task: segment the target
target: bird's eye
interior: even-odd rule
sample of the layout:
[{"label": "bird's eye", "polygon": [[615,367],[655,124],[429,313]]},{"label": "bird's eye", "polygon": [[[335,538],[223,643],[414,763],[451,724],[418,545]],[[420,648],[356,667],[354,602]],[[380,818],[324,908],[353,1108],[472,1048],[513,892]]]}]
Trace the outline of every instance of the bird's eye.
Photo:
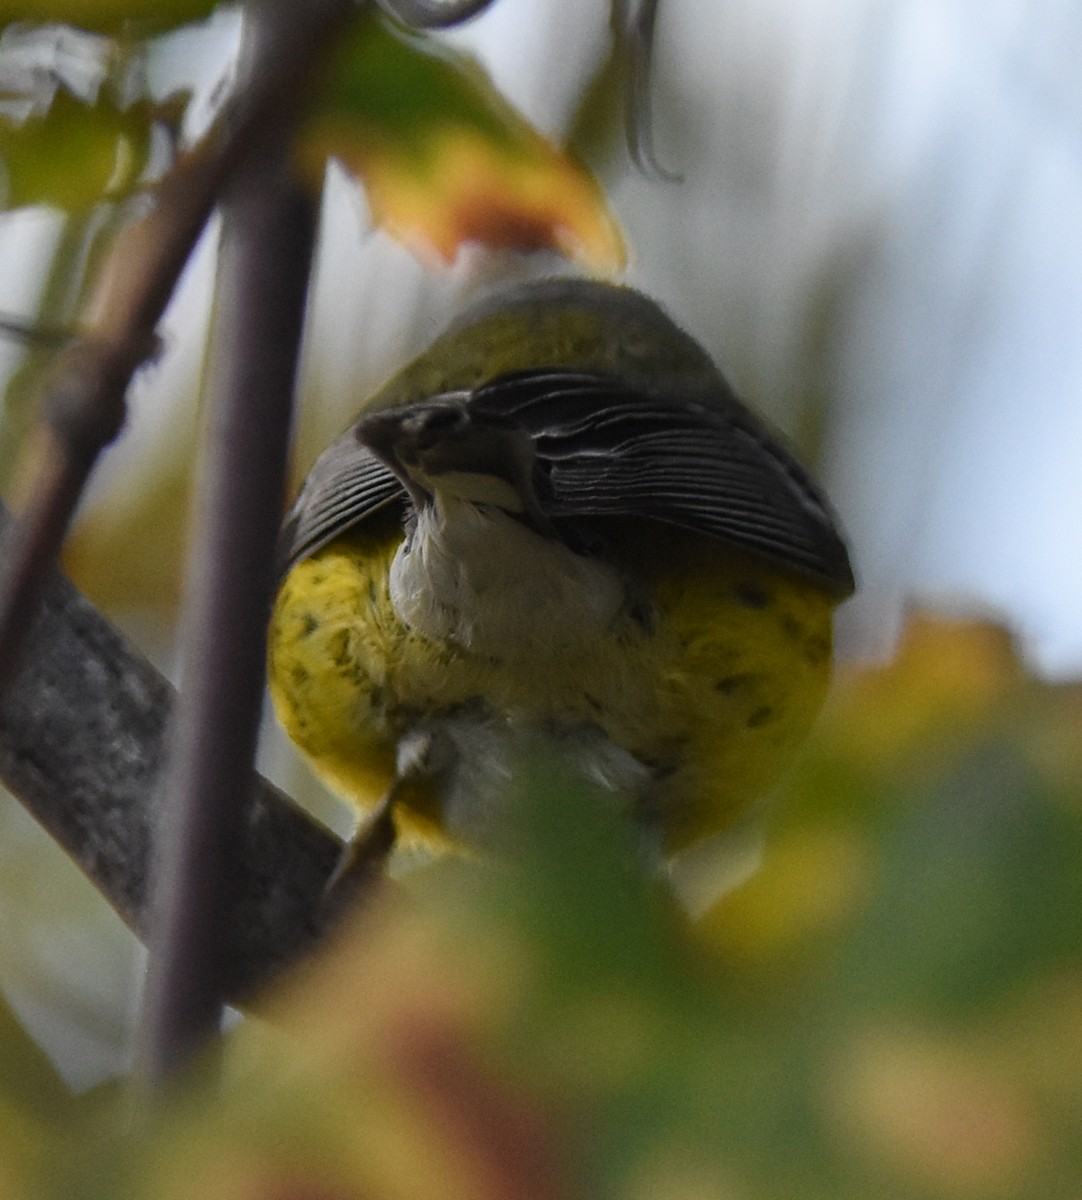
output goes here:
[{"label": "bird's eye", "polygon": [[467,422],[466,413],[458,406],[439,406],[430,409],[419,415],[416,432],[419,437],[430,443],[441,436],[462,428]]}]

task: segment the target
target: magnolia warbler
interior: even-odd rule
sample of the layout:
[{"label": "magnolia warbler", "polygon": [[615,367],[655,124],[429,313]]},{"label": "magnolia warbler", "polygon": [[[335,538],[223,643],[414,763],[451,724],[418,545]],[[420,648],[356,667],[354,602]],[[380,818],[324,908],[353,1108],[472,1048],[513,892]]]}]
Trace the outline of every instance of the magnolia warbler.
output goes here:
[{"label": "magnolia warbler", "polygon": [[568,278],[519,285],[474,307],[371,399],[357,419],[316,461],[282,527],[282,576],[269,631],[269,685],[280,722],[328,785],[364,813],[392,794],[399,839],[469,844],[479,837],[506,788],[517,738],[528,735],[571,757],[586,775],[625,797],[664,862],[731,826],[776,780],[803,739],[823,700],[832,661],[832,610],[854,587],[849,557],[826,498],[782,441],[740,402],[704,350],[647,298],[628,288]]}]

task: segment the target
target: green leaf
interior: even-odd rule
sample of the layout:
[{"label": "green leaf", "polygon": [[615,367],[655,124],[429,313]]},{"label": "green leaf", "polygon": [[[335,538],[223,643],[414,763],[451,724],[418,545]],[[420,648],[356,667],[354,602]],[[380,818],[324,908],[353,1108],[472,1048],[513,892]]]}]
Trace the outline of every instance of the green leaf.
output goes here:
[{"label": "green leaf", "polygon": [[126,25],[134,25],[144,32],[161,32],[174,26],[204,18],[218,6],[216,0],[45,0],[39,3],[32,0],[0,0],[0,23],[19,21],[68,24],[94,31],[112,33]]},{"label": "green leaf", "polygon": [[71,1094],[45,1054],[30,1037],[0,995],[0,1111],[19,1111],[27,1118],[54,1120],[68,1112],[72,1104]]},{"label": "green leaf", "polygon": [[36,204],[49,204],[70,211],[84,209],[102,200],[119,198],[131,190],[146,167],[154,114],[150,105],[141,103],[123,112],[107,105],[88,106],[65,92],[58,92],[44,117],[32,117],[17,127],[0,119],[0,155],[6,176],[5,207],[12,208]]},{"label": "green leaf", "polygon": [[147,168],[155,122],[176,118],[186,98],[181,94],[161,104],[131,94],[137,67],[137,46],[64,27],[7,28],[0,37],[0,165],[2,169],[4,207],[11,208],[44,203],[69,211],[84,211],[100,200],[122,197],[138,183]]}]

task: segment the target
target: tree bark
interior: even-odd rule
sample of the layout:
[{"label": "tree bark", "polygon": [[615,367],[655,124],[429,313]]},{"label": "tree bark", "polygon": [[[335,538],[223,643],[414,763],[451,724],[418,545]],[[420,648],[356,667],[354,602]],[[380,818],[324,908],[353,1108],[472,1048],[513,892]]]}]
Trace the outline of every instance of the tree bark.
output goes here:
[{"label": "tree bark", "polygon": [[[67,851],[123,919],[141,937],[147,929],[151,844],[165,750],[165,734],[175,695],[169,684],[67,580],[54,571],[46,582],[42,604],[29,632],[26,653],[0,699],[0,779]],[[312,945],[324,921],[324,889],[343,849],[340,841],[280,791],[253,773],[244,805],[243,839],[239,873],[239,902],[229,935],[229,996],[238,1002]],[[11,518],[0,510],[0,530]]]}]

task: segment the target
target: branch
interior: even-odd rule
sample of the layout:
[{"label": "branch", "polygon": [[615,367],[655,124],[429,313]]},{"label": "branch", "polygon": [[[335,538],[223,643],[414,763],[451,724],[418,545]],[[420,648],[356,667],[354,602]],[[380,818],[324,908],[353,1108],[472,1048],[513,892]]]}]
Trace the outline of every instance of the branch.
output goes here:
[{"label": "branch", "polygon": [[306,0],[264,45],[247,82],[226,105],[211,131],[196,147],[182,156],[156,188],[149,209],[117,236],[80,324],[80,337],[60,354],[43,398],[43,425],[33,442],[21,476],[27,483],[20,508],[24,515],[6,531],[5,572],[0,578],[0,677],[10,671],[33,612],[41,583],[55,559],[76,505],[100,452],[116,435],[125,420],[125,393],[136,369],[154,353],[156,327],[183,268],[226,183],[244,162],[259,131],[297,109],[298,97],[331,37],[359,10],[350,0]]},{"label": "branch", "polygon": [[[264,679],[266,620],[273,588],[273,555],[284,492],[295,380],[315,230],[314,205],[288,177],[287,127],[272,131],[267,145],[232,182],[223,200],[223,223],[212,348],[200,462],[198,503],[181,630],[181,695],[171,742],[163,825],[158,834],[153,933],[144,1003],[142,1068],[150,1080],[161,1080],[181,1065],[220,1027],[229,957],[226,933],[235,915],[235,872],[243,826],[243,787],[253,765]],[[265,8],[249,38],[292,13]]]},{"label": "branch", "polygon": [[[175,696],[170,686],[64,578],[53,570],[44,581],[41,607],[27,634],[26,653],[0,700],[0,778],[72,857],[128,925],[142,938],[147,931],[151,836],[156,819],[166,728]],[[236,918],[229,928],[227,993],[239,1001],[312,946],[322,926],[324,889],[342,853],[341,843],[286,796],[253,774],[245,801]],[[0,508],[0,534],[11,520]]]}]

